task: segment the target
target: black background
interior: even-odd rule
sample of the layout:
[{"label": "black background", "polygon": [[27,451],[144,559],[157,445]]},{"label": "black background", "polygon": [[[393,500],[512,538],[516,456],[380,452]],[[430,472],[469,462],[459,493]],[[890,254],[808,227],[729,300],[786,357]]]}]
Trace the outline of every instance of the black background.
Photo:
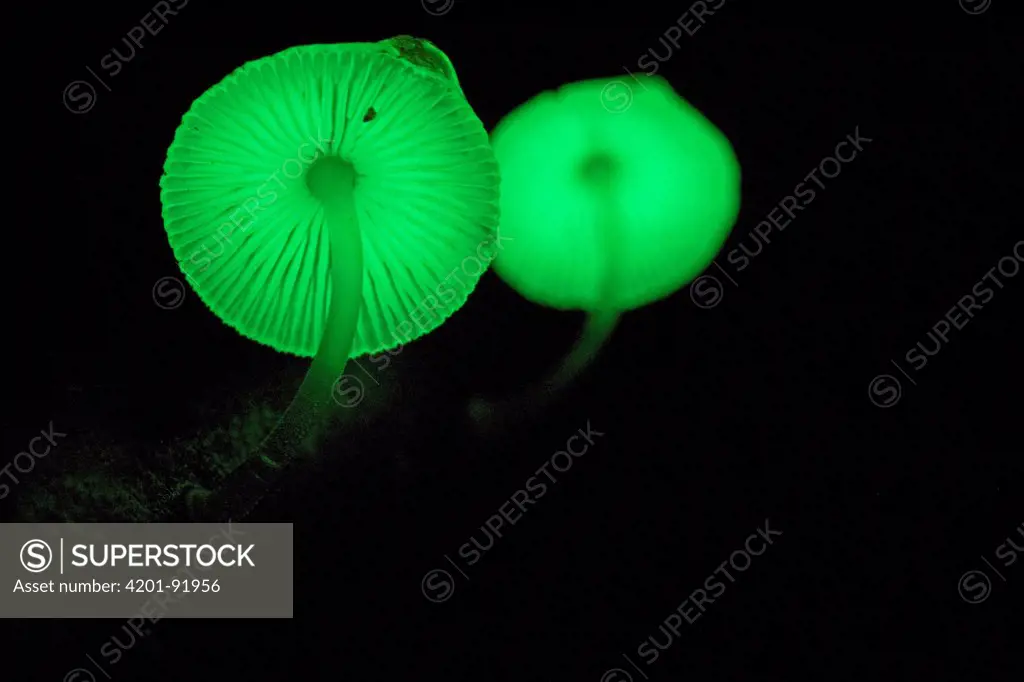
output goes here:
[{"label": "black background", "polygon": [[[695,306],[688,291],[628,315],[594,367],[541,418],[482,438],[471,434],[464,407],[475,392],[501,393],[543,373],[572,343],[582,317],[535,308],[488,273],[463,309],[439,330],[407,348],[369,389],[366,417],[311,470],[294,476],[251,519],[295,522],[295,619],[287,621],[160,621],[107,671],[113,679],[601,679],[632,658],[652,680],[905,679],[1008,680],[1020,671],[1008,658],[1019,631],[1023,575],[1020,558],[983,604],[964,603],[956,585],[1021,524],[1020,309],[1024,274],[1013,279],[909,382],[891,366],[916,344],[1020,239],[1020,73],[1011,55],[1015,7],[999,0],[977,17],[946,0],[910,8],[841,3],[813,10],[729,1],[694,36],[686,36],[658,72],[730,137],[743,169],[743,210],[723,253],[751,240],[750,230],[856,127],[872,141],[783,233],[777,233],[712,309]],[[687,4],[528,5],[459,1],[443,16],[431,16],[414,0],[384,3],[216,3],[193,0],[109,82],[87,114],[73,115],[60,102],[65,85],[88,75],[153,4],[54,7],[18,26],[29,42],[9,81],[8,131],[19,161],[10,171],[6,225],[9,382],[3,452],[11,454],[51,419],[71,433],[61,456],[90,456],[75,445],[86,434],[129,443],[145,458],[168,439],[229,421],[234,398],[299,381],[306,364],[250,342],[219,322],[191,293],[176,311],[154,306],[152,286],[178,272],[161,225],[158,180],[173,130],[192,101],[236,66],[296,44],[377,40],[403,33],[430,38],[451,57],[470,102],[488,130],[527,98],[570,81],[626,74],[687,8]],[[96,658],[123,620],[22,622],[5,658],[14,679],[56,679]],[[445,561],[586,421],[606,435],[462,578]],[[643,665],[636,647],[767,519],[784,535],[651,665]],[[420,580],[435,567],[453,572],[456,591],[442,604],[424,599]],[[882,410],[869,401],[869,382],[891,372],[903,383],[899,403]],[[27,485],[49,485],[62,466],[53,457]],[[0,504],[5,519],[17,520],[19,489]],[[291,397],[283,388],[266,398],[279,410]]]}]

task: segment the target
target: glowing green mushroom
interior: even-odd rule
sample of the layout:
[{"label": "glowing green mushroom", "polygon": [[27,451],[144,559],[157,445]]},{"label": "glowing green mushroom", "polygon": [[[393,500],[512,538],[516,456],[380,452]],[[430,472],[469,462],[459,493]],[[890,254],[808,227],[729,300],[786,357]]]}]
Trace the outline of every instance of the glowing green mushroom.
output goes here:
[{"label": "glowing green mushroom", "polygon": [[[494,262],[495,273],[528,300],[554,309],[587,311],[589,320],[575,349],[537,390],[524,397],[523,404],[539,404],[537,399],[570,381],[594,356],[614,328],[621,313],[655,302],[679,290],[706,268],[722,246],[738,215],[740,196],[740,168],[728,139],[659,77],[645,77],[628,87],[624,108],[622,92],[612,107],[608,97],[611,90],[627,88],[620,80],[605,79],[578,82],[536,96],[504,118],[490,136],[501,174],[501,233],[510,240]],[[488,404],[477,401],[474,410],[486,409]]]},{"label": "glowing green mushroom", "polygon": [[476,282],[471,280],[444,301],[434,300],[431,322],[403,326],[413,309],[435,290],[440,280],[496,231],[498,212],[498,171],[484,128],[463,95],[448,57],[427,41],[403,36],[380,42],[300,46],[245,64],[198,98],[184,116],[169,149],[161,181],[164,224],[175,256],[200,299],[223,321],[243,335],[279,351],[313,359],[309,372],[283,419],[255,457],[232,475],[206,509],[236,519],[253,507],[277,469],[297,453],[313,451],[333,409],[332,390],[350,357],[390,350],[428,332],[462,306]]}]

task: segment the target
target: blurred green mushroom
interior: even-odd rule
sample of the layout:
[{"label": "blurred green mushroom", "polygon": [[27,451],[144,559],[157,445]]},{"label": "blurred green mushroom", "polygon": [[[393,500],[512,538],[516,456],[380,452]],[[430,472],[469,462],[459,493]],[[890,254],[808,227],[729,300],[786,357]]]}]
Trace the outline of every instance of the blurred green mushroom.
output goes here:
[{"label": "blurred green mushroom", "polygon": [[240,519],[258,502],[285,463],[297,455],[315,451],[337,406],[331,396],[349,358],[396,348],[432,330],[464,304],[478,277],[434,305],[430,321],[395,332],[449,271],[497,231],[499,175],[485,129],[466,100],[448,58],[431,42],[404,35],[380,42],[299,46],[243,65],[198,98],[184,116],[169,149],[160,184],[164,223],[172,250],[198,296],[220,319],[246,337],[285,353],[313,358],[309,371],[281,421],[252,458],[225,479],[215,496],[199,495],[201,515]]},{"label": "blurred green mushroom", "polygon": [[[727,137],[659,77],[640,77],[632,88],[613,78],[577,82],[537,95],[505,117],[490,135],[501,174],[501,232],[511,240],[494,261],[494,272],[527,300],[553,309],[585,311],[588,319],[577,345],[545,380],[516,398],[502,402],[522,409],[535,408],[577,376],[607,340],[623,313],[658,301],[682,288],[708,266],[722,246],[739,213],[740,167]],[[495,413],[496,404],[477,397],[471,404],[471,414],[481,422]],[[610,102],[610,92],[626,89]]]}]

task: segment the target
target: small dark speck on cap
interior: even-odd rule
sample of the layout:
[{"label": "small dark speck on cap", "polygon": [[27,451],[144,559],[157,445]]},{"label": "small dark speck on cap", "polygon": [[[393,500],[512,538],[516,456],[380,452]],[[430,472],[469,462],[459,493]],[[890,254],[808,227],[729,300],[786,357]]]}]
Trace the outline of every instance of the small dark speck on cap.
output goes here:
[{"label": "small dark speck on cap", "polygon": [[367,111],[363,118],[363,122],[368,122],[373,120],[376,116],[376,112],[374,108],[370,107]]}]

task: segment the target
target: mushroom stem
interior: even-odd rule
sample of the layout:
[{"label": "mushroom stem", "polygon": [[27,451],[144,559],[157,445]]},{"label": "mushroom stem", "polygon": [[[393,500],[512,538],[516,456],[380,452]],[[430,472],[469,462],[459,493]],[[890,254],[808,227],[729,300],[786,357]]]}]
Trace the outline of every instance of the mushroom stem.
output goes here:
[{"label": "mushroom stem", "polygon": [[363,274],[363,250],[354,199],[355,172],[351,165],[336,157],[325,157],[310,168],[307,180],[311,191],[323,204],[330,248],[331,268],[331,290],[329,311],[317,354],[289,412],[300,402],[311,405],[318,411],[331,402],[334,384],[341,377],[352,348],[362,303]]},{"label": "mushroom stem", "polygon": [[560,390],[573,381],[592,361],[610,337],[620,318],[618,311],[600,310],[588,312],[581,334],[573,348],[560,363],[557,369],[541,383],[541,387],[549,393]]},{"label": "mushroom stem", "polygon": [[321,443],[335,409],[333,398],[334,385],[342,376],[352,348],[362,302],[363,274],[363,252],[354,199],[355,172],[350,164],[336,157],[323,157],[311,166],[306,177],[311,193],[322,202],[331,262],[331,286],[327,316],[317,353],[296,395],[276,426],[259,447],[256,454],[226,476],[214,494],[201,494],[190,502],[193,515],[210,520],[240,520],[251,511],[280,478],[285,468],[298,456],[313,455]]},{"label": "mushroom stem", "polygon": [[[491,427],[509,417],[529,418],[549,405],[555,395],[573,381],[593,360],[612,334],[621,316],[621,312],[608,306],[588,311],[584,328],[574,347],[545,379],[513,396],[497,402],[491,402],[479,397],[471,399],[468,411],[480,430]],[[621,247],[619,225],[621,212],[615,198],[614,179],[618,170],[615,159],[603,154],[594,154],[583,162],[581,172],[596,204],[603,207],[593,222],[594,235],[605,257],[604,272],[596,299],[601,302],[614,300],[613,294],[619,286],[617,260],[617,255]]]},{"label": "mushroom stem", "polygon": [[545,378],[511,397],[495,401],[489,401],[479,396],[470,402],[470,415],[481,429],[508,417],[529,417],[546,408],[556,394],[572,382],[588,367],[611,336],[621,316],[618,311],[610,310],[589,311],[579,338],[573,348]]}]

